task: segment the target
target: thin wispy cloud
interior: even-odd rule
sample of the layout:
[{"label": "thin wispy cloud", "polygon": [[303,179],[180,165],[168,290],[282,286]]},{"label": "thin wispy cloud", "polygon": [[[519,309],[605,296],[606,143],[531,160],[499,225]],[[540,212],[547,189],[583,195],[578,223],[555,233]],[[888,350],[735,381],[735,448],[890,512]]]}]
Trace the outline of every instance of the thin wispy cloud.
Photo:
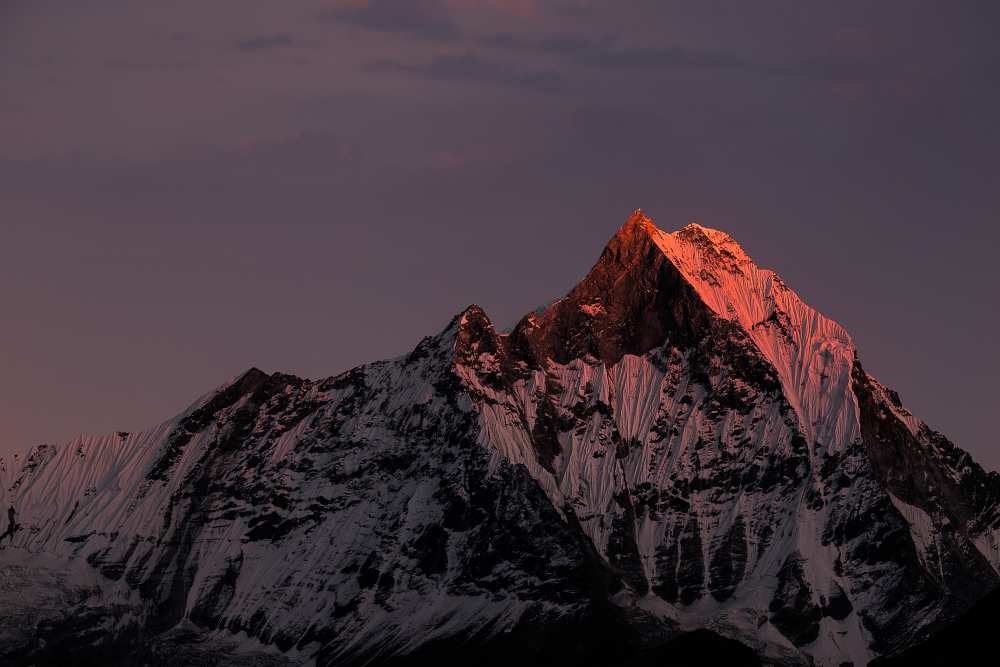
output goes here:
[{"label": "thin wispy cloud", "polygon": [[468,52],[463,54],[438,56],[424,64],[413,64],[395,60],[381,60],[368,63],[365,68],[370,72],[402,74],[421,77],[433,80],[485,84],[518,87],[543,92],[551,92],[562,88],[564,84],[562,76],[553,70],[522,69],[506,63],[484,59],[474,53]]},{"label": "thin wispy cloud", "polygon": [[811,59],[791,64],[762,62],[733,52],[713,51],[702,51],[670,46],[660,47],[623,47],[613,38],[591,39],[571,35],[553,34],[535,38],[506,33],[500,33],[483,37],[480,42],[486,46],[511,52],[546,54],[580,65],[610,68],[661,69],[682,69],[784,76],[798,76],[811,79],[840,81],[870,78],[875,74],[872,68],[863,64],[819,59]]},{"label": "thin wispy cloud", "polygon": [[291,46],[296,42],[291,35],[285,34],[271,34],[251,37],[237,42],[236,47],[242,51],[262,51]]},{"label": "thin wispy cloud", "polygon": [[448,6],[438,0],[370,0],[364,3],[330,10],[320,14],[321,19],[332,20],[364,29],[379,32],[401,34],[434,41],[454,41],[461,37],[461,31],[450,12]]},{"label": "thin wispy cloud", "polygon": [[114,69],[131,70],[163,71],[192,69],[198,67],[199,63],[193,60],[153,61],[132,61],[121,59],[111,59],[104,62],[106,67]]}]

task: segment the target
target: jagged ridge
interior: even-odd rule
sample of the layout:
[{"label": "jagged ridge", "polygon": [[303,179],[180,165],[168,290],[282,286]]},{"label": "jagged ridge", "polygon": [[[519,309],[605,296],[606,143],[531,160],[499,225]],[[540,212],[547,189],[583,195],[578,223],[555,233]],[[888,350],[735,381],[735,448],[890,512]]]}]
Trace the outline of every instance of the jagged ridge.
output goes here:
[{"label": "jagged ridge", "polygon": [[802,302],[773,272],[758,268],[729,235],[694,224],[667,235],[637,210],[614,236],[587,277],[565,297],[499,335],[482,309],[470,307],[403,358],[368,365],[320,382],[252,370],[203,399],[177,418],[147,432],[86,439],[0,464],[3,499],[17,507],[19,527],[0,560],[28,572],[24,553],[46,554],[35,574],[47,584],[24,598],[55,602],[6,610],[26,623],[6,624],[8,654],[38,663],[83,646],[149,662],[212,630],[225,630],[200,649],[216,657],[231,652],[223,637],[249,636],[244,646],[259,661],[346,664],[460,655],[607,663],[636,659],[684,630],[704,628],[739,639],[773,662],[841,664],[899,651],[959,614],[997,583],[998,478],[904,410],[897,396],[864,372],[849,334]]}]

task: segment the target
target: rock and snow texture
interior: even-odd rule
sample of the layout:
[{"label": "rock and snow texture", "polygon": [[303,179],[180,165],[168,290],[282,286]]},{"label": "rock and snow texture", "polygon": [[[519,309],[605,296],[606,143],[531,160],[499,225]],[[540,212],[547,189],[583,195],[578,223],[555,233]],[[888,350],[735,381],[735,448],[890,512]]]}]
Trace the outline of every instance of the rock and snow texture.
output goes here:
[{"label": "rock and snow texture", "polygon": [[565,661],[612,660],[700,627],[737,639],[776,664],[858,664],[908,647],[973,604],[1000,580],[1000,479],[903,409],[897,396],[864,372],[849,334],[802,302],[774,272],[758,268],[730,236],[696,225],[665,234],[637,211],[613,237],[589,275],[565,297],[528,315],[508,333],[498,333],[482,310],[471,306],[405,357],[361,367],[321,382],[252,370],[202,399],[180,416],[146,432],[83,439],[0,462],[0,508],[15,507],[17,523],[0,556],[12,595],[0,600],[0,617],[21,618],[38,601],[31,623],[0,622],[0,657],[49,662],[70,649],[151,661],[195,636],[202,646],[264,664],[361,664],[489,650],[493,656],[531,654]]}]

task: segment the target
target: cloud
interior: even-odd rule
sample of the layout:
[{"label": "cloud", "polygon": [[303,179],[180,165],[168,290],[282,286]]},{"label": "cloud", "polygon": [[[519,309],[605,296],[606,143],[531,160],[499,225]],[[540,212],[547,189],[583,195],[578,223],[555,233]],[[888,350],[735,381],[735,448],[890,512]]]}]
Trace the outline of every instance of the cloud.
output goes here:
[{"label": "cloud", "polygon": [[522,17],[534,15],[538,12],[539,8],[540,0],[446,0],[450,6],[459,10],[466,10],[487,9],[503,13],[511,14]]},{"label": "cloud", "polygon": [[461,31],[452,16],[447,6],[439,0],[368,0],[361,3],[322,13],[321,18],[330,19],[374,31],[408,35],[424,39],[438,41],[453,41],[461,38]]},{"label": "cloud", "polygon": [[129,219],[142,210],[179,222],[186,220],[247,221],[253,220],[315,218],[328,209],[331,197],[349,197],[361,188],[363,152],[359,144],[322,131],[307,131],[279,139],[254,141],[236,147],[216,148],[204,146],[180,154],[131,159],[82,153],[64,156],[20,160],[0,158],[0,202],[16,197],[44,202],[51,197],[70,210],[105,212],[109,218]]},{"label": "cloud", "polygon": [[886,73],[886,68],[882,64],[874,65],[870,63],[842,61],[818,58],[812,58],[787,66],[781,66],[773,68],[774,73],[792,76],[798,76],[818,80],[834,82],[860,81],[876,78]]},{"label": "cloud", "polygon": [[875,73],[873,68],[865,64],[816,59],[807,60],[791,64],[776,64],[760,62],[731,52],[701,51],[677,47],[621,47],[612,38],[590,39],[567,35],[553,34],[538,38],[527,38],[507,33],[489,35],[481,40],[484,45],[507,51],[549,54],[582,65],[611,68],[662,69],[687,69],[738,72],[768,75],[793,76],[829,81],[844,81],[871,78]]},{"label": "cloud", "polygon": [[120,59],[112,59],[104,62],[105,66],[111,69],[157,71],[182,70],[194,69],[199,66],[199,62],[192,60],[158,61],[131,61]]},{"label": "cloud", "polygon": [[269,35],[261,35],[249,38],[238,42],[235,47],[242,51],[261,51],[290,46],[295,42],[292,36],[285,34],[271,34]]},{"label": "cloud", "polygon": [[552,34],[539,38],[527,38],[512,34],[502,33],[485,37],[482,42],[488,46],[511,51],[545,53],[567,58],[582,64],[610,67],[632,67],[645,68],[684,67],[714,69],[751,69],[755,67],[752,63],[734,54],[693,51],[677,47],[639,48],[634,47],[620,48],[611,37],[597,40],[569,35]]},{"label": "cloud", "polygon": [[500,49],[512,51],[524,51],[549,53],[567,56],[576,56],[609,48],[614,45],[611,39],[595,40],[568,35],[548,35],[536,39],[524,37],[510,33],[499,33],[486,36],[481,40],[484,45]]},{"label": "cloud", "polygon": [[552,70],[523,70],[504,63],[483,59],[470,51],[463,54],[439,55],[426,64],[415,65],[394,60],[383,60],[367,63],[366,70],[373,72],[399,73],[419,76],[434,80],[458,82],[468,82],[518,87],[539,91],[550,92],[561,88],[564,82],[559,73]]}]

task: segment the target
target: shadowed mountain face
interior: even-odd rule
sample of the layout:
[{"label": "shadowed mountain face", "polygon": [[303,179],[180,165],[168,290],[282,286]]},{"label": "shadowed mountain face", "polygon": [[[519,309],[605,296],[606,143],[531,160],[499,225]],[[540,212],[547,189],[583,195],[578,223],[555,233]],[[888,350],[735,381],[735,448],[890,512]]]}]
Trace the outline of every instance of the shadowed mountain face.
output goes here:
[{"label": "shadowed mountain face", "polygon": [[995,639],[993,635],[1000,610],[1000,590],[994,590],[979,601],[956,621],[932,634],[925,640],[891,657],[879,658],[872,663],[878,667],[946,667],[950,665],[979,664],[991,661],[986,657],[995,651]]},{"label": "shadowed mountain face", "polygon": [[566,296],[500,335],[482,310],[473,305],[403,358],[373,363],[320,382],[250,370],[155,429],[84,439],[0,462],[0,501],[15,511],[0,553],[0,662],[59,665],[69,656],[96,664],[419,664],[463,659],[488,664],[691,664],[695,658],[731,664],[857,664],[905,650],[958,617],[999,582],[1000,480],[904,409],[897,395],[864,372],[849,334],[802,302],[773,272],[758,268],[731,237],[696,225],[665,234],[637,211],[610,241],[592,271]]}]

